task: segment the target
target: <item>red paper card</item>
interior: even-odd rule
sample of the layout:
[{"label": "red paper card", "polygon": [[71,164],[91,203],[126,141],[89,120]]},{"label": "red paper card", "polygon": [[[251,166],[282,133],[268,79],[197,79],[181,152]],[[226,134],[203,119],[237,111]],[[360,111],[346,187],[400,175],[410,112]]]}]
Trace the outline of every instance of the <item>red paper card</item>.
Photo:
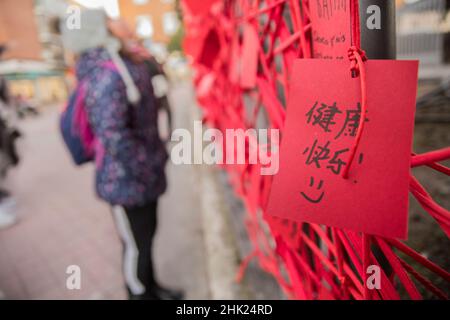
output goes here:
[{"label": "red paper card", "polygon": [[418,62],[411,61],[368,60],[365,64],[367,75],[367,112],[364,131],[347,180],[341,176],[354,141],[359,121],[361,96],[360,79],[350,77],[349,61],[334,61],[318,59],[301,59],[294,62],[287,116],[280,151],[280,170],[274,178],[267,210],[270,215],[295,220],[321,224],[394,238],[407,238],[408,192],[412,138],[416,97]]},{"label": "red paper card", "polygon": [[321,0],[317,1],[310,1],[310,15],[312,31],[312,45],[314,58],[329,59],[343,59],[347,57],[348,48],[352,45],[351,40],[351,23],[350,0]]}]

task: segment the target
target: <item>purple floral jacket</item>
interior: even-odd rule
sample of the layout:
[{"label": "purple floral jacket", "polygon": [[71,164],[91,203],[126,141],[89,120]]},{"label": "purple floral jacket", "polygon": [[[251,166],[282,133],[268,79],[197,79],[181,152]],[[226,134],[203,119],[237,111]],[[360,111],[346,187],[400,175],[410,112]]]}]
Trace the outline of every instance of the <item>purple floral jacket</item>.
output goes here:
[{"label": "purple floral jacket", "polygon": [[141,94],[141,101],[134,107],[127,102],[126,87],[117,70],[101,66],[111,59],[105,49],[98,48],[85,53],[80,58],[76,67],[77,79],[85,81],[86,85],[85,106],[91,128],[102,146],[103,152],[102,158],[96,169],[96,189],[98,196],[112,205],[121,205],[127,207],[142,206],[157,199],[166,189],[166,180],[164,171],[167,155],[164,145],[160,139],[157,126],[157,113],[150,76],[147,67],[143,64],[135,64],[124,59],[126,65],[133,79]]}]

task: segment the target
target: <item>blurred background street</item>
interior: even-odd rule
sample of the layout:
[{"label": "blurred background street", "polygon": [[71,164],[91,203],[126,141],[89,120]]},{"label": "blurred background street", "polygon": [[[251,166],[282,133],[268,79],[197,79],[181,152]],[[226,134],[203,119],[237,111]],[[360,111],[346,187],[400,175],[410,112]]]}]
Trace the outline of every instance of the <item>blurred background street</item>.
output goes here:
[{"label": "blurred background street", "polygon": [[[4,297],[16,299],[125,299],[123,278],[121,272],[120,243],[113,222],[109,207],[95,197],[93,181],[93,166],[78,168],[72,165],[58,132],[59,106],[47,106],[39,117],[27,119],[20,123],[24,136],[19,146],[23,161],[9,176],[5,184],[17,200],[17,215],[21,222],[12,228],[0,232],[0,288]],[[189,299],[207,299],[209,295],[203,244],[202,225],[197,194],[192,186],[196,184],[192,166],[175,167],[169,164],[168,171],[170,188],[161,201],[159,214],[160,224],[156,242],[157,270],[164,284],[185,289]],[[179,108],[176,119],[186,123],[176,124],[187,128],[192,97],[189,84],[183,83],[173,91],[174,104]],[[70,291],[66,289],[66,268],[70,265],[79,265],[82,271],[82,289]]]}]

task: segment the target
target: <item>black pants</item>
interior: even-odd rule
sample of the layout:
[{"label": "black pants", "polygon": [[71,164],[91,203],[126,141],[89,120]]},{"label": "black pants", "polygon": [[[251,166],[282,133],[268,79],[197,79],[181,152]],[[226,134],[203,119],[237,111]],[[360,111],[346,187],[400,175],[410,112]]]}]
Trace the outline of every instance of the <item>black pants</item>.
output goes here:
[{"label": "black pants", "polygon": [[129,208],[118,206],[112,208],[116,226],[123,244],[123,271],[128,293],[132,295],[142,295],[149,292],[156,285],[152,255],[152,246],[157,224],[157,202],[155,201],[141,207]]}]

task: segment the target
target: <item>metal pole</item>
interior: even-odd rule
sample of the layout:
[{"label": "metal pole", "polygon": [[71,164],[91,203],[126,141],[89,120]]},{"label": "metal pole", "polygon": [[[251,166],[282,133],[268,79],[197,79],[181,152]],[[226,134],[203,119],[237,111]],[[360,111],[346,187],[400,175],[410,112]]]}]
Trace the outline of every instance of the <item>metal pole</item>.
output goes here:
[{"label": "metal pole", "polygon": [[395,0],[359,0],[360,27],[361,33],[361,47],[366,53],[368,58],[373,59],[396,59],[396,43],[395,6]]},{"label": "metal pole", "polygon": [[[395,0],[359,0],[360,29],[361,39],[361,48],[365,50],[366,54],[369,59],[396,59],[396,28],[395,15],[396,9],[395,4]],[[387,259],[379,248],[375,246],[372,251],[383,270],[389,275],[392,273],[392,268]]]}]

